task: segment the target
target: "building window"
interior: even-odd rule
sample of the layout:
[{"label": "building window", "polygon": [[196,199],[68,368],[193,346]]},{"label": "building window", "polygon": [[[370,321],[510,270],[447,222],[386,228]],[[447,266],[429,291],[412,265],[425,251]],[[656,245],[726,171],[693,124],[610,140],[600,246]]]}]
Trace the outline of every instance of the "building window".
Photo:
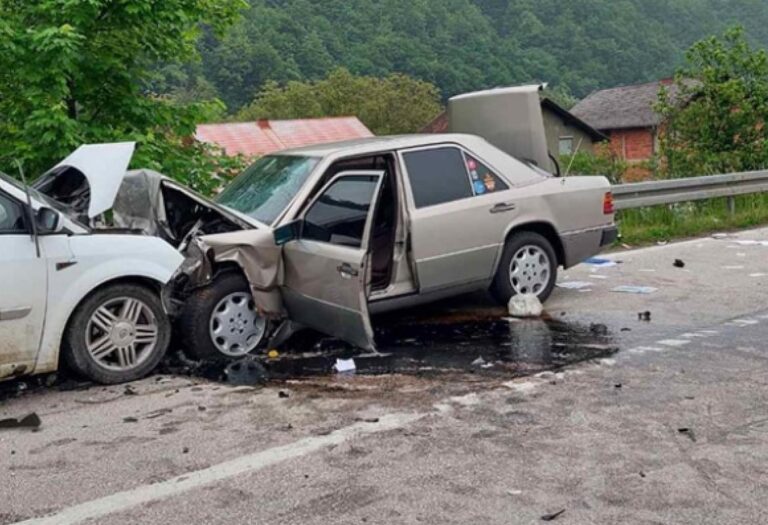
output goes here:
[{"label": "building window", "polygon": [[559,137],[559,153],[562,157],[562,155],[573,155],[573,137],[569,136]]}]

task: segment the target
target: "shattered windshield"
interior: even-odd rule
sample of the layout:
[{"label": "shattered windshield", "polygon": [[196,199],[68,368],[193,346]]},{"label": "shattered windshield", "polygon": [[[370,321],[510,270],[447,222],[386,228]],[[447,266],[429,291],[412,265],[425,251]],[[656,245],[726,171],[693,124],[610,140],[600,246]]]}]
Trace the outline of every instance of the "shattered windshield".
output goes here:
[{"label": "shattered windshield", "polygon": [[243,172],[217,196],[216,202],[249,216],[265,224],[272,224],[297,194],[320,159],[315,157],[275,155],[261,158]]}]

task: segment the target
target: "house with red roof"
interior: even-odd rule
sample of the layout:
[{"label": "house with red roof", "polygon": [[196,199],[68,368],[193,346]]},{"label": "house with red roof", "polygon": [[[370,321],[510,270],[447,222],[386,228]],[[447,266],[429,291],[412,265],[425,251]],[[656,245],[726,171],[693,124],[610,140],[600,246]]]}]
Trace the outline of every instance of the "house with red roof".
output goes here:
[{"label": "house with red roof", "polygon": [[224,149],[227,155],[241,154],[247,157],[260,156],[291,148],[347,140],[371,137],[375,135],[356,117],[329,117],[323,118],[285,120],[261,120],[249,122],[202,124],[197,126],[195,136],[199,141],[216,145]]}]

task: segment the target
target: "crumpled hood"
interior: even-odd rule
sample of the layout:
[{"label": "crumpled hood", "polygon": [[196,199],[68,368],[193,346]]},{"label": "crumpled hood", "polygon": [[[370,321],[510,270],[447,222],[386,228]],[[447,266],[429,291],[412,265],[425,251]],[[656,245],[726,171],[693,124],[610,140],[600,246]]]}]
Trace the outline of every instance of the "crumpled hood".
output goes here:
[{"label": "crumpled hood", "polygon": [[93,218],[111,209],[113,205],[126,173],[135,149],[135,142],[123,142],[119,143],[89,144],[80,146],[71,154],[43,175],[34,183],[33,187],[49,195],[45,188],[50,186],[54,178],[71,176],[71,170],[76,170],[84,176],[89,186],[89,197],[87,211],[87,217]]}]

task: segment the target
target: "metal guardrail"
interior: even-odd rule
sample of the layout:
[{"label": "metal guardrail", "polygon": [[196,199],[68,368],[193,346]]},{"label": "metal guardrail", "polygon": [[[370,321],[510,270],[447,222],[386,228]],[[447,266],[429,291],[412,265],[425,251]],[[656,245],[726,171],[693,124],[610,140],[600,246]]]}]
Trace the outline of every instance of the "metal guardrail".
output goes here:
[{"label": "metal guardrail", "polygon": [[[619,210],[708,199],[720,197],[731,197],[753,193],[768,192],[768,171],[759,171],[707,176],[623,184],[612,186],[615,208]],[[729,198],[729,208],[733,209],[734,201]]]}]

